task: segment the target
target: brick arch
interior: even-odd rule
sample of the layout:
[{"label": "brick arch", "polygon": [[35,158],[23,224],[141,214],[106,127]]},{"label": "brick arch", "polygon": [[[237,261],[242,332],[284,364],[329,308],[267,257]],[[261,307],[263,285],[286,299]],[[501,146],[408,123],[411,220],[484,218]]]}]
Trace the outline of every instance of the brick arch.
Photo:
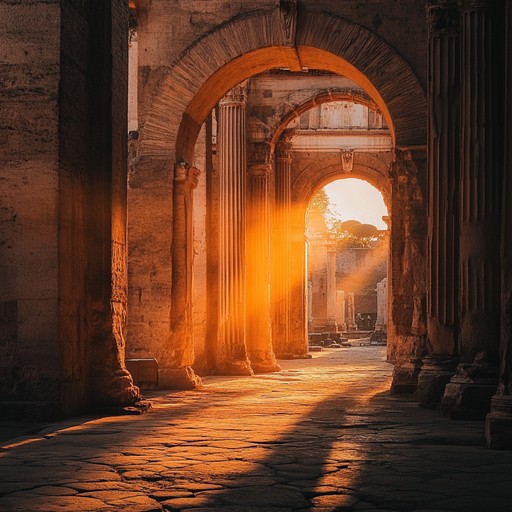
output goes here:
[{"label": "brick arch", "polygon": [[378,158],[368,154],[354,152],[353,170],[349,172],[344,172],[342,167],[341,154],[326,156],[317,160],[303,169],[292,183],[292,200],[298,204],[306,206],[316,192],[329,183],[337,179],[350,178],[357,178],[368,182],[381,192],[385,203],[390,213],[391,209],[391,184],[388,176],[389,170],[389,166]]},{"label": "brick arch", "polygon": [[283,133],[291,122],[302,114],[315,107],[324,103],[344,101],[349,101],[355,103],[364,105],[374,110],[378,110],[376,103],[366,94],[362,91],[352,90],[324,90],[311,96],[299,104],[287,104],[285,109],[279,118],[275,125],[270,142],[273,146],[276,144]]},{"label": "brick arch", "polygon": [[294,46],[289,45],[285,28],[279,9],[273,9],[230,20],[205,36],[188,48],[161,79],[153,102],[142,122],[139,154],[163,154],[170,156],[175,148],[175,158],[191,161],[196,139],[202,124],[211,110],[227,90],[245,79],[270,69],[284,67],[298,70],[302,67],[325,70],[346,76],[363,88],[383,113],[397,146],[423,145],[426,141],[426,101],[424,92],[410,67],[394,49],[377,36],[361,26],[330,14],[299,11]]}]

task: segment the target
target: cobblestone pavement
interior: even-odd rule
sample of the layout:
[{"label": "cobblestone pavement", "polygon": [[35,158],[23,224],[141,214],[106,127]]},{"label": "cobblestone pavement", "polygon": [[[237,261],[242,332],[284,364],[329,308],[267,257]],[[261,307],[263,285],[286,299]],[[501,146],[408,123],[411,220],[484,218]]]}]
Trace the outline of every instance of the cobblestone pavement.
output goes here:
[{"label": "cobblestone pavement", "polygon": [[352,347],[315,353],[312,360],[283,361],[281,373],[247,377],[208,377],[202,390],[152,395],[153,411],[140,416],[74,419],[53,424],[35,434],[3,442],[0,452],[0,511],[99,511],[124,510],[132,512],[192,510],[196,512],[387,511],[427,511],[504,512],[512,510],[512,453],[485,449],[482,422],[455,422],[439,417],[435,411],[419,409],[413,399],[388,395],[391,367],[386,363],[384,347]]}]

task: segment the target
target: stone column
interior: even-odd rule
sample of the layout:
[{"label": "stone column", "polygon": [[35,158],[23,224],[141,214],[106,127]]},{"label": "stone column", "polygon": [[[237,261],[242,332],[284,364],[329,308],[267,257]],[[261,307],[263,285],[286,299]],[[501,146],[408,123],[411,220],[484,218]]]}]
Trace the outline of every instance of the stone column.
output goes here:
[{"label": "stone column", "polygon": [[198,169],[183,162],[175,164],[173,188],[173,225],[171,250],[172,258],[172,278],[170,323],[171,327],[171,335],[166,352],[170,355],[166,361],[159,361],[159,387],[163,389],[190,389],[201,386],[201,379],[195,375],[191,367],[194,361],[192,310],[193,239],[193,190],[197,187]]},{"label": "stone column", "polygon": [[327,246],[327,303],[326,310],[327,314],[326,323],[326,330],[328,331],[337,332],[336,315],[336,242],[331,240]]},{"label": "stone column", "polygon": [[506,6],[505,46],[506,52],[506,61],[505,66],[506,74],[504,82],[505,96],[504,112],[507,123],[505,122],[503,181],[501,240],[501,340],[499,386],[496,394],[491,399],[491,410],[486,419],[486,435],[487,443],[490,448],[512,450],[512,205],[510,199],[512,195],[512,128],[510,121],[512,114],[512,4],[507,1]]},{"label": "stone column", "polygon": [[347,329],[347,325],[345,320],[346,318],[346,314],[345,291],[337,291],[337,302],[336,306],[337,308],[336,315],[336,319],[337,325],[340,331],[343,331]]},{"label": "stone column", "polygon": [[308,349],[309,351],[307,328],[306,307],[306,281],[306,263],[305,216],[304,209],[296,206],[291,210],[290,248],[290,295],[289,318],[289,341],[293,358],[309,358]]},{"label": "stone column", "polygon": [[252,369],[256,373],[276,372],[280,370],[274,355],[272,345],[271,313],[270,306],[270,225],[269,180],[272,170],[270,155],[270,146],[264,142],[256,142],[251,144],[252,153],[249,160],[248,169],[247,204],[247,291],[246,330],[247,348]]},{"label": "stone column", "polygon": [[455,418],[482,418],[489,409],[491,397],[496,391],[500,320],[500,263],[499,259],[501,200],[501,166],[499,150],[496,145],[500,130],[497,113],[497,86],[500,81],[498,74],[499,65],[494,58],[500,53],[495,40],[499,32],[496,6],[500,3],[489,0],[463,0],[461,4],[461,132],[460,243],[460,335],[459,344],[460,362],[455,375],[445,389],[441,407],[443,412]]},{"label": "stone column", "polygon": [[427,4],[427,18],[429,26],[429,87],[428,91],[429,105],[428,197],[428,242],[427,347],[428,353],[423,360],[423,364],[418,380],[418,398],[420,406],[428,407],[437,405],[443,396],[444,388],[455,372],[457,351],[456,338],[458,291],[458,222],[459,218],[458,203],[458,192],[460,167],[459,156],[460,97],[459,92],[460,75],[459,12],[457,0],[430,0]]},{"label": "stone column", "polygon": [[220,208],[219,223],[219,312],[218,335],[215,366],[214,371],[219,374],[232,375],[252,375],[246,349],[246,324],[245,320],[246,310],[246,270],[245,266],[246,244],[245,236],[246,224],[246,208],[245,179],[247,163],[246,158],[246,96],[243,86],[237,86],[228,92],[219,103],[219,148],[220,156],[219,179],[219,204]]},{"label": "stone column", "polygon": [[286,359],[292,357],[292,352],[289,341],[290,282],[290,249],[291,193],[291,181],[292,143],[282,139],[276,146],[276,159],[277,165],[276,174],[275,235],[274,242],[273,271],[274,275],[272,280],[274,289],[273,298],[273,335],[274,349],[278,358]]},{"label": "stone column", "polygon": [[392,220],[390,228],[390,270],[389,275],[391,291],[390,316],[388,320],[388,359],[395,364],[391,389],[395,393],[416,391],[422,359],[425,354],[426,332],[426,291],[425,287],[426,261],[427,216],[425,206],[426,174],[426,152],[424,147],[406,149],[405,151],[397,150],[390,172],[392,183]]}]

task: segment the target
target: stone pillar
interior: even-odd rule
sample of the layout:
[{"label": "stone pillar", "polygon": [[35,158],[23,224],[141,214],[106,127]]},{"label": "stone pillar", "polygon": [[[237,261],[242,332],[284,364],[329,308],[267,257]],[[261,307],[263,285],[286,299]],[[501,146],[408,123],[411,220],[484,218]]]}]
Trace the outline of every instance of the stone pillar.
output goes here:
[{"label": "stone pillar", "polygon": [[427,4],[427,18],[429,26],[429,87],[428,91],[429,103],[428,201],[428,242],[427,347],[428,353],[423,360],[423,365],[418,378],[418,404],[425,407],[436,406],[441,400],[445,387],[455,372],[457,351],[456,338],[458,291],[458,221],[459,217],[458,204],[459,169],[460,81],[459,12],[457,0],[430,0]]},{"label": "stone pillar", "polygon": [[441,407],[442,411],[454,418],[482,418],[489,409],[491,397],[496,391],[500,320],[500,264],[499,257],[501,201],[501,159],[496,143],[500,133],[497,110],[498,65],[495,58],[499,52],[495,41],[498,33],[497,2],[489,0],[463,0],[461,4],[461,132],[460,243],[460,335],[459,344],[460,362],[455,375],[445,389]]},{"label": "stone pillar", "polygon": [[347,325],[345,321],[346,316],[345,291],[337,291],[336,298],[337,303],[336,306],[336,319],[337,325],[340,331],[343,331],[347,329]]},{"label": "stone pillar", "polygon": [[275,229],[273,265],[273,277],[272,281],[274,290],[273,297],[273,340],[275,352],[278,358],[286,359],[292,357],[292,351],[290,346],[289,333],[290,289],[290,253],[291,191],[291,178],[292,146],[290,142],[283,140],[276,145],[276,158],[277,166],[276,173]]},{"label": "stone pillar", "polygon": [[219,224],[219,315],[217,348],[214,372],[227,375],[252,375],[246,349],[245,311],[246,305],[246,277],[245,258],[246,202],[245,179],[247,163],[246,158],[246,96],[243,86],[237,86],[229,91],[219,103],[219,148],[220,156],[219,179],[219,203],[220,207]]},{"label": "stone pillar", "polygon": [[357,325],[355,319],[356,318],[355,311],[355,292],[346,292],[346,322],[348,330],[357,330]]},{"label": "stone pillar", "polygon": [[512,4],[507,1],[506,6],[505,48],[506,52],[506,61],[505,66],[506,74],[504,82],[505,96],[504,114],[507,121],[505,125],[504,150],[503,194],[501,236],[501,339],[499,383],[497,392],[491,399],[491,410],[486,419],[486,435],[487,443],[490,448],[512,450],[512,205],[510,199],[512,195],[512,128],[510,121],[512,114]]},{"label": "stone pillar", "polygon": [[183,162],[175,163],[173,189],[173,223],[171,252],[172,258],[172,278],[170,322],[171,328],[171,335],[167,352],[169,356],[168,360],[159,362],[159,388],[164,389],[191,389],[201,386],[201,379],[195,375],[190,366],[194,361],[192,310],[193,236],[193,191],[197,186],[199,170]]},{"label": "stone pillar", "polygon": [[390,271],[388,275],[391,289],[390,317],[388,321],[388,359],[395,364],[391,389],[395,393],[416,391],[422,359],[425,354],[426,332],[426,290],[425,286],[426,260],[427,217],[425,206],[426,174],[426,152],[424,147],[396,151],[395,160],[391,166],[390,173],[392,184],[392,220],[390,228]]},{"label": "stone pillar", "polygon": [[264,142],[256,142],[251,144],[252,152],[248,166],[247,207],[247,295],[246,328],[247,349],[252,369],[256,373],[276,372],[280,370],[273,353],[270,302],[270,229],[269,178],[272,172],[270,156],[270,146]]},{"label": "stone pillar", "polygon": [[326,330],[329,331],[337,332],[336,315],[336,241],[331,241],[327,247],[327,306],[326,310],[327,314],[326,323]]},{"label": "stone pillar", "polygon": [[309,351],[307,328],[306,307],[306,264],[305,215],[303,209],[296,206],[292,209],[291,215],[290,244],[290,294],[289,317],[289,341],[293,358],[309,358],[308,349]]}]

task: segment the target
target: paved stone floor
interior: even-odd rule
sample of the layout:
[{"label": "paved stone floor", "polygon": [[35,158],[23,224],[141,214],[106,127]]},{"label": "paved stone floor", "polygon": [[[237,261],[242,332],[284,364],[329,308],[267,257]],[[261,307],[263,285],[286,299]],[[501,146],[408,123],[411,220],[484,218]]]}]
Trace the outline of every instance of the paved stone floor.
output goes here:
[{"label": "paved stone floor", "polygon": [[35,434],[4,441],[0,450],[0,511],[172,511],[191,510],[195,512],[390,511],[431,511],[504,512],[512,510],[512,452],[488,451],[484,446],[483,423],[450,421],[439,417],[435,411],[419,409],[412,399],[388,395],[391,367],[385,361],[385,347],[352,347],[315,353],[312,360],[284,361],[282,373],[247,377],[207,377],[204,390],[152,395],[153,411],[143,415],[74,419],[50,425]]}]

